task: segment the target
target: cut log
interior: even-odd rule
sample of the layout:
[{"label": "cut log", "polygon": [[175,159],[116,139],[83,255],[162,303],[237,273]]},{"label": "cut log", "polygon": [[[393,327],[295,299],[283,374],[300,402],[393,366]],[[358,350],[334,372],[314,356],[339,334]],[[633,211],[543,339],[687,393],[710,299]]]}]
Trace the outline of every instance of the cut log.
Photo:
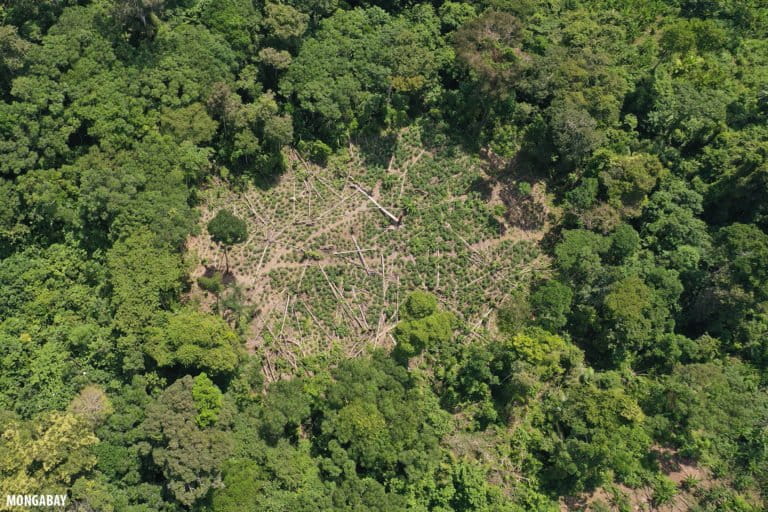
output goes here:
[{"label": "cut log", "polygon": [[402,216],[398,217],[393,214],[379,203],[360,186],[353,182],[351,186],[364,195],[368,199],[384,214],[396,225],[399,226],[402,220]]},{"label": "cut log", "polygon": [[380,253],[381,262],[382,288],[382,301],[386,302],[387,285],[386,284],[386,271],[385,266],[384,257],[383,253]]},{"label": "cut log", "polygon": [[341,292],[330,280],[328,276],[322,267],[319,267],[329,286],[334,296],[341,305],[343,310],[351,319],[355,321],[362,330],[365,330],[365,327],[358,317],[354,315],[351,308],[345,298]]},{"label": "cut log", "polygon": [[362,254],[362,251],[356,239],[356,237],[352,236],[353,241],[356,247],[358,256],[362,264],[366,271],[369,275],[372,273],[365,260]]},{"label": "cut log", "polygon": [[247,193],[242,195],[247,205],[251,213],[264,225],[265,229],[268,225],[267,221],[260,215],[248,197]]},{"label": "cut log", "polygon": [[333,339],[333,337],[325,328],[317,318],[306,303],[301,302],[302,307],[303,306],[320,330],[322,330],[328,339],[329,340]]},{"label": "cut log", "polygon": [[355,250],[343,251],[335,251],[331,253],[334,255],[340,255],[351,254],[355,253],[372,251],[376,250],[375,248],[371,248],[361,249],[359,248]]},{"label": "cut log", "polygon": [[341,199],[341,195],[323,180],[320,176],[315,173],[313,173],[309,165],[303,158],[299,153],[299,152],[294,149],[292,151],[294,155],[303,165],[308,173],[322,183],[334,194]]}]

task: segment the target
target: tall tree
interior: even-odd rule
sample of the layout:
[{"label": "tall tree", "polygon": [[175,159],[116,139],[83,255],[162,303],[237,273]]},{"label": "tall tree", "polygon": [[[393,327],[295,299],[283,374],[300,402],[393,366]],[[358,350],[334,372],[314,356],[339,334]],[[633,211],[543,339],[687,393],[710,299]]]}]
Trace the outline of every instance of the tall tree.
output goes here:
[{"label": "tall tree", "polygon": [[229,209],[221,209],[217,213],[207,224],[207,229],[212,239],[223,247],[225,256],[226,266],[226,272],[229,272],[228,252],[232,245],[244,242],[247,238],[247,225],[245,221],[234,215]]},{"label": "tall tree", "polygon": [[201,426],[195,419],[199,414],[194,395],[194,379],[190,376],[185,376],[170,386],[148,407],[146,419],[142,427],[151,446],[152,461],[165,478],[167,488],[174,498],[186,507],[190,507],[207,496],[211,489],[219,486],[221,468],[231,449],[231,441],[228,433],[229,421],[223,419],[212,426]]}]

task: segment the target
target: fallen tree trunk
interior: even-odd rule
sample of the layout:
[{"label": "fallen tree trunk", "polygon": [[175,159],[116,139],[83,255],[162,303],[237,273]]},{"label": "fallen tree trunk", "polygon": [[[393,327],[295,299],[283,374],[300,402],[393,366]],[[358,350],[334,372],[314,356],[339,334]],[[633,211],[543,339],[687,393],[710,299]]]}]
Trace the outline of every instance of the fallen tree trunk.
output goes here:
[{"label": "fallen tree trunk", "polygon": [[350,185],[361,193],[368,199],[384,214],[391,220],[394,224],[399,226],[401,223],[402,217],[397,217],[384,207],[375,199],[371,196],[361,187],[355,183],[353,183]]}]

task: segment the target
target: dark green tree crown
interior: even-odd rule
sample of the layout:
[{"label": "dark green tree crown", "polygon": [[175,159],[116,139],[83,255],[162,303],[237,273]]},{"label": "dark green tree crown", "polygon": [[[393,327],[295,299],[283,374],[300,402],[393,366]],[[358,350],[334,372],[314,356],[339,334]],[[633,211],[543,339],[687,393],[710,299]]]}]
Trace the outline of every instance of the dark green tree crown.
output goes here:
[{"label": "dark green tree crown", "polygon": [[207,223],[207,229],[213,240],[218,243],[228,246],[243,242],[247,237],[247,226],[245,221],[235,215],[230,210],[222,209]]}]

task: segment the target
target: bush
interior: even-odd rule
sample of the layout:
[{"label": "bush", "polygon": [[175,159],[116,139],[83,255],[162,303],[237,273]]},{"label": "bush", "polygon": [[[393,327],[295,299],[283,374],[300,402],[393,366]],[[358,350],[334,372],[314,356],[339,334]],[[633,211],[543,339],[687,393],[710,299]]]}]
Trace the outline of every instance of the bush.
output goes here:
[{"label": "bush", "polygon": [[312,141],[300,141],[297,145],[298,150],[311,161],[319,165],[326,165],[329,157],[331,156],[333,152],[332,148],[322,141],[316,140]]},{"label": "bush", "polygon": [[197,282],[201,289],[212,293],[216,295],[222,292],[223,286],[223,274],[217,271],[211,277],[202,276],[198,278]]},{"label": "bush", "polygon": [[657,476],[652,483],[652,502],[654,507],[659,507],[670,503],[678,493],[677,488],[674,482],[664,475],[657,475]]},{"label": "bush", "polygon": [[449,341],[452,337],[455,320],[454,315],[449,312],[438,310],[436,298],[431,293],[416,291],[410,294],[403,305],[401,311],[402,320],[395,326],[394,335],[397,345],[393,356],[404,364],[409,357],[417,355],[426,349],[438,346]]},{"label": "bush", "polygon": [[435,312],[437,308],[437,301],[434,295],[427,292],[419,291],[414,291],[409,295],[404,303],[402,312],[400,313],[405,317],[411,319],[418,319],[423,318]]}]

